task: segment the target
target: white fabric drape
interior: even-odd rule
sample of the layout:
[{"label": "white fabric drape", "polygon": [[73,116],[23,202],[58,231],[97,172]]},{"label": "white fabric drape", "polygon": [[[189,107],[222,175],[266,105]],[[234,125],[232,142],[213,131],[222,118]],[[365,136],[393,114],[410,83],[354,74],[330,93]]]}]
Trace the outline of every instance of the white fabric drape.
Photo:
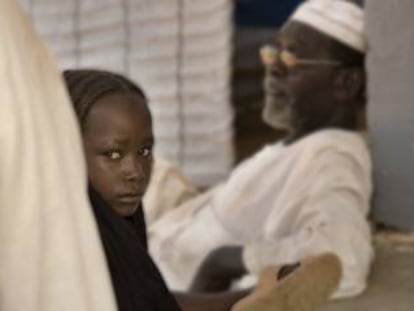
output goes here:
[{"label": "white fabric drape", "polygon": [[143,199],[143,203],[145,215],[146,225],[150,226],[161,217],[186,201],[198,195],[199,191],[189,182],[179,169],[178,169],[168,161],[158,156],[155,156],[152,170],[152,174],[150,183]]},{"label": "white fabric drape", "polygon": [[0,163],[0,311],[116,311],[105,260],[91,210],[88,205],[85,170],[77,124],[57,67],[52,57],[35,35],[21,10],[13,0],[0,0],[0,144],[1,148]]},{"label": "white fabric drape", "polygon": [[232,131],[232,121],[233,115],[230,103],[230,66],[232,23],[232,11],[233,1],[226,0],[195,1],[191,0],[21,0],[30,14],[39,32],[51,46],[63,68],[74,67],[99,67],[123,73],[142,86],[150,99],[150,108],[154,117],[154,129],[156,140],[156,152],[173,162],[198,186],[209,186],[224,178],[230,170],[233,162]]}]

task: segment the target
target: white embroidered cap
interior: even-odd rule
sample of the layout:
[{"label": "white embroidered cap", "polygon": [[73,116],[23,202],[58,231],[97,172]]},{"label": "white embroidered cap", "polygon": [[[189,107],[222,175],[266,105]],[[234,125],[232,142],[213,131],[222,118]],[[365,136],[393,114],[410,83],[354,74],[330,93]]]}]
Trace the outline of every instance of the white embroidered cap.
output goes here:
[{"label": "white embroidered cap", "polygon": [[364,12],[362,8],[355,4],[345,0],[310,0],[302,4],[298,8],[289,19],[303,23],[314,28],[319,31],[360,52],[365,53],[367,47],[364,28]]}]

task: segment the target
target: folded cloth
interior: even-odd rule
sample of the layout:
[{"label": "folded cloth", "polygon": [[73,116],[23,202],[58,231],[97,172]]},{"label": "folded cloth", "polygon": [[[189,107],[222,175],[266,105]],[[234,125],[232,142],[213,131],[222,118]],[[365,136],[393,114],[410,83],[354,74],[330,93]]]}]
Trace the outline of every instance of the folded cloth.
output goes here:
[{"label": "folded cloth", "polygon": [[0,142],[2,150],[0,158],[0,311],[115,311],[116,309],[105,261],[98,234],[88,202],[86,176],[80,138],[76,121],[57,67],[52,56],[36,36],[26,18],[14,0],[1,0],[0,5],[0,78],[1,82],[0,101]]},{"label": "folded cloth", "polygon": [[304,259],[294,271],[280,280],[277,280],[278,273],[282,267],[275,268],[269,267],[262,272],[253,293],[243,299],[233,306],[232,311],[254,311],[258,310],[263,311],[272,310],[295,311],[314,311],[318,307],[329,299],[332,294],[338,287],[341,276],[341,264],[339,258],[335,255],[330,253],[326,253],[321,255]]}]

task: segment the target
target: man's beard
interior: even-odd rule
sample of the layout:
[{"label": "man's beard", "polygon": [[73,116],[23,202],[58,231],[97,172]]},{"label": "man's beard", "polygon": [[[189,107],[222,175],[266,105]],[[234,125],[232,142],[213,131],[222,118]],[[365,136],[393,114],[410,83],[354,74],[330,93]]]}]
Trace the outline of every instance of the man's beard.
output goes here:
[{"label": "man's beard", "polygon": [[289,94],[287,94],[283,97],[272,94],[266,94],[264,107],[262,113],[262,117],[265,123],[274,128],[280,130],[287,130],[291,128],[292,124],[292,110],[293,104],[295,100],[293,96]]}]

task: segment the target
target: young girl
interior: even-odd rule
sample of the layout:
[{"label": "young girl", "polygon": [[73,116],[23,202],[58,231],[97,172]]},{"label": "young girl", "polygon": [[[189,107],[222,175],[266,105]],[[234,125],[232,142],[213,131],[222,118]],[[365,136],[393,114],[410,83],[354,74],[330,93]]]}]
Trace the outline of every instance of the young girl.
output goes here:
[{"label": "young girl", "polygon": [[[105,71],[91,70],[68,70],[63,73],[81,128],[90,184],[90,196],[106,255],[115,293],[120,311],[153,310],[179,310],[177,303],[167,288],[159,272],[147,252],[147,245],[144,216],[141,201],[150,180],[152,161],[152,150],[154,142],[151,116],[143,91],[123,76]],[[212,311],[229,310],[234,303],[245,295],[244,291],[240,292],[209,295],[185,294],[175,294],[183,310],[207,310]]]},{"label": "young girl", "polygon": [[81,128],[90,184],[90,196],[106,255],[119,310],[179,310],[175,301],[168,291],[158,271],[146,251],[146,239],[144,218],[140,203],[149,181],[151,171],[153,138],[151,118],[143,92],[136,86],[121,76],[107,72],[87,70],[65,71],[64,76]]}]

